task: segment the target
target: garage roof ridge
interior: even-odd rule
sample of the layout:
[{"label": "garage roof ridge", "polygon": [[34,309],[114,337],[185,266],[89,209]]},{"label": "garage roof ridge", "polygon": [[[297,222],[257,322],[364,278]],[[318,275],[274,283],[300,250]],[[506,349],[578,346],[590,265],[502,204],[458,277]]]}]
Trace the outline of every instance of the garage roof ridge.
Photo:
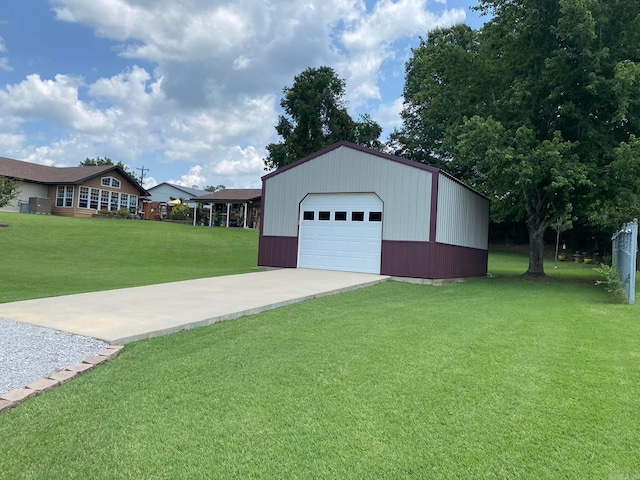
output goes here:
[{"label": "garage roof ridge", "polygon": [[263,182],[270,178],[309,161],[326,154],[341,147],[345,147],[392,161],[403,164],[409,167],[431,172],[435,174],[442,174],[451,180],[463,186],[476,194],[489,200],[488,197],[455,177],[446,171],[436,167],[373,149],[347,141],[340,141],[325,148],[291,163],[267,174],[262,177]]}]

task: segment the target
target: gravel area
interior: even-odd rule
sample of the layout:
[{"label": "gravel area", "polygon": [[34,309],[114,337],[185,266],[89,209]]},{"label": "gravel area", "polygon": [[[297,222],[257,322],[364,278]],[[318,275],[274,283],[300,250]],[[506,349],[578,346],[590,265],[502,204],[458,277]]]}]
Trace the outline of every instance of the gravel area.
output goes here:
[{"label": "gravel area", "polygon": [[14,389],[21,388],[43,377],[76,364],[104,350],[109,344],[93,338],[76,335],[56,330],[0,318],[0,396]]}]

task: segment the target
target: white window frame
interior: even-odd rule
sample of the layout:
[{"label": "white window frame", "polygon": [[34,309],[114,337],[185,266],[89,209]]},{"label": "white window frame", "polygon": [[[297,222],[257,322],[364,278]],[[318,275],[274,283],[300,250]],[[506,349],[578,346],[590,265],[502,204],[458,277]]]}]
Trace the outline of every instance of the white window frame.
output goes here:
[{"label": "white window frame", "polygon": [[58,185],[56,191],[56,207],[65,208],[73,208],[74,190],[74,185]]},{"label": "white window frame", "polygon": [[[78,203],[78,208],[89,209],[89,204],[90,188],[85,186],[80,186],[79,188]],[[84,207],[82,204],[84,201]]]},{"label": "white window frame", "polygon": [[101,180],[101,185],[104,186],[119,189],[121,188],[121,184],[120,180],[110,176],[111,177],[102,177]]}]

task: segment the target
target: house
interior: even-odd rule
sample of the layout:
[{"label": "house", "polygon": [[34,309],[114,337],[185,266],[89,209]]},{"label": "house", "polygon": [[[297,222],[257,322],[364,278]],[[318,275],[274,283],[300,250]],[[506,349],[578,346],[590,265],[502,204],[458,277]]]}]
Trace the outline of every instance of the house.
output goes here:
[{"label": "house", "polygon": [[141,197],[146,197],[149,193],[122,169],[116,165],[65,167],[53,167],[0,157],[0,176],[19,180],[18,197],[1,211],[29,212],[36,205],[38,213],[50,213],[56,215],[76,217],[89,217],[101,210],[113,211],[126,209],[133,215],[138,213],[141,203]]},{"label": "house", "polygon": [[[186,201],[194,197],[207,194],[207,191],[183,186],[166,182],[164,182],[148,189],[152,202],[167,202],[178,199]],[[194,202],[189,202],[190,208],[194,208],[196,206]]]},{"label": "house", "polygon": [[195,188],[191,188],[167,182],[164,182],[147,189],[151,197],[149,202],[145,202],[144,209],[144,218],[148,220],[155,220],[170,216],[172,202],[180,201],[189,203],[190,213],[192,216],[196,206],[196,202],[189,202],[188,200],[193,197],[206,194],[207,191]]},{"label": "house", "polygon": [[[208,216],[208,222],[209,226],[216,225],[231,227],[259,228],[260,224],[261,210],[261,201],[262,191],[259,189],[225,189],[215,192],[193,198],[191,200],[204,206],[211,212]],[[201,220],[194,217],[194,225]]]},{"label": "house", "polygon": [[487,272],[488,248],[489,200],[442,170],[346,142],[341,142],[263,176],[262,213],[258,265],[266,267],[310,268],[360,272],[426,279],[441,279],[485,276]]}]

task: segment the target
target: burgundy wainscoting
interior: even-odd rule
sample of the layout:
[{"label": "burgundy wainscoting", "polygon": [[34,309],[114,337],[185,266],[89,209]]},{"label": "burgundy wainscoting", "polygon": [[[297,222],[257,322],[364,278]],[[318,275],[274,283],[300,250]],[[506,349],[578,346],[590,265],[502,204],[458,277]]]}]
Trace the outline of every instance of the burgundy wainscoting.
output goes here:
[{"label": "burgundy wainscoting", "polygon": [[298,237],[272,236],[268,236],[260,235],[259,241],[258,262],[258,266],[274,267],[297,268]]},{"label": "burgundy wainscoting", "polygon": [[430,242],[390,241],[382,241],[381,274],[402,277],[434,279],[480,277],[487,275],[488,251],[484,250]]}]

